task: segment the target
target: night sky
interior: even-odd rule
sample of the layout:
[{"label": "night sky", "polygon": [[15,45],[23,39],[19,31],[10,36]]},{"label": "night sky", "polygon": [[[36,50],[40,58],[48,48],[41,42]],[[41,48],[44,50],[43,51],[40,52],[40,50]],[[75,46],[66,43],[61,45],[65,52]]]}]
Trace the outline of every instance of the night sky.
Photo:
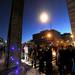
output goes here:
[{"label": "night sky", "polygon": [[[43,30],[49,29],[51,24],[52,28],[57,30],[62,33],[69,32],[71,32],[70,24],[69,19],[67,8],[66,4],[66,0],[25,0],[24,5],[24,9],[23,22],[22,29],[23,27],[22,32],[22,42],[28,41],[28,40],[32,39],[32,34],[34,34]],[[7,35],[9,22],[10,15],[11,5],[11,0],[0,0],[0,37],[4,38],[5,40],[7,39]],[[38,15],[43,11],[47,11],[51,16],[51,21],[48,23],[44,24],[38,21]]]}]

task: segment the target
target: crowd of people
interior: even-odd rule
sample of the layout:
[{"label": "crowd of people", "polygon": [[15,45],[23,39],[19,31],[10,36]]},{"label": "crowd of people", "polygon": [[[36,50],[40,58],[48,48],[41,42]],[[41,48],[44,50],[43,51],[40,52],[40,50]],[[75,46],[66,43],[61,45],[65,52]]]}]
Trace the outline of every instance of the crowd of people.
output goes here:
[{"label": "crowd of people", "polygon": [[[28,47],[29,49],[28,48],[29,52],[27,52],[29,56],[29,58],[33,59],[31,60],[32,64],[33,67],[33,64],[36,69],[37,67],[37,63],[39,66],[38,65],[39,69],[40,74],[41,72],[44,73],[46,73],[46,75],[52,75],[53,73],[53,67],[52,63],[53,59],[52,61],[53,57],[52,59],[53,55],[52,54],[52,49],[54,49],[56,53],[56,65],[58,66],[58,70],[60,74],[61,75],[67,75],[68,74],[75,75],[75,47],[71,45],[65,46],[60,46],[56,47],[52,45],[40,46],[42,45],[38,45],[36,46]],[[5,53],[5,47],[0,47],[0,58],[1,58],[3,53]]]},{"label": "crowd of people", "polygon": [[63,46],[62,46],[59,48],[57,54],[58,52],[57,59],[57,65],[59,66],[59,70],[61,75],[64,73],[66,75],[66,73],[75,74],[75,65],[74,67],[75,59],[75,48],[71,45],[65,47]]},{"label": "crowd of people", "polygon": [[5,46],[1,46],[0,44],[0,60],[5,54]]},{"label": "crowd of people", "polygon": [[40,46],[32,47],[30,51],[31,51],[30,54],[32,57],[32,63],[33,65],[33,62],[36,69],[37,59],[39,62],[39,72],[46,73],[46,75],[52,75],[53,73],[52,58],[52,49],[55,49],[56,53],[56,65],[58,66],[58,70],[60,73],[60,75],[67,75],[68,72],[69,74],[74,75],[75,73],[75,48],[71,45],[67,46],[60,46],[56,47],[52,46]]},{"label": "crowd of people", "polygon": [[34,64],[35,69],[37,66],[36,65],[38,61],[39,67],[39,72],[42,73],[40,72],[45,73],[43,72],[50,74],[51,75],[52,69],[52,55],[51,46],[49,47],[45,46],[47,47],[43,46],[39,46],[38,44],[38,46],[30,48],[30,53],[29,54],[32,59],[32,67]]}]

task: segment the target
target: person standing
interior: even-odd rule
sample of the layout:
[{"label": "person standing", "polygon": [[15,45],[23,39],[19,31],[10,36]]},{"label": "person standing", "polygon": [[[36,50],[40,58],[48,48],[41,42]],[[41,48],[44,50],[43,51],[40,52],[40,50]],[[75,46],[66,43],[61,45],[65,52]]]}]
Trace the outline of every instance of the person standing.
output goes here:
[{"label": "person standing", "polygon": [[24,49],[25,61],[28,61],[28,48],[27,44],[25,44]]},{"label": "person standing", "polygon": [[51,45],[48,49],[47,47],[46,54],[46,75],[52,75],[52,54]]},{"label": "person standing", "polygon": [[44,70],[44,64],[43,55],[43,51],[42,47],[39,47],[38,55],[39,59],[39,68],[40,74],[42,72],[43,74]]},{"label": "person standing", "polygon": [[71,73],[72,69],[72,63],[73,65],[72,58],[72,47],[73,46],[69,45],[66,50],[66,54],[65,59],[66,57],[66,63],[67,73]]},{"label": "person standing", "polygon": [[59,66],[58,64],[59,68],[60,74],[61,75],[65,74],[63,75],[67,74],[65,73],[65,69],[66,65],[65,67],[66,63],[66,49],[65,51],[64,46],[61,46],[59,49]]}]

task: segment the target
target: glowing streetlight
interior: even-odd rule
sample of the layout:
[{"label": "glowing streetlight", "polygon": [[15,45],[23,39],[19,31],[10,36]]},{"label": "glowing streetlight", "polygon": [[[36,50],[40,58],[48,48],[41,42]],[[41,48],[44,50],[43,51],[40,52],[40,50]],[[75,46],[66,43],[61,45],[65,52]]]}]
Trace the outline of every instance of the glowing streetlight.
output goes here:
[{"label": "glowing streetlight", "polygon": [[49,22],[49,14],[47,12],[43,12],[41,13],[39,18],[42,23],[46,23]]},{"label": "glowing streetlight", "polygon": [[50,38],[52,36],[49,32],[47,35],[47,38]]}]

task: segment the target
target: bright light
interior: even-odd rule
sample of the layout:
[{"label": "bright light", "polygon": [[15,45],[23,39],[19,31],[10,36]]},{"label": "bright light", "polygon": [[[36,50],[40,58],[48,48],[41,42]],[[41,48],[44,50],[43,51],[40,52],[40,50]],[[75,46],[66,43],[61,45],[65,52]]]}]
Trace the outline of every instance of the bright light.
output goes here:
[{"label": "bright light", "polygon": [[10,57],[12,61],[14,60],[13,56]]},{"label": "bright light", "polygon": [[40,20],[42,23],[46,23],[49,22],[49,16],[47,12],[42,12],[40,15]]},{"label": "bright light", "polygon": [[18,68],[17,70],[16,68],[16,74],[20,73],[19,72]]},{"label": "bright light", "polygon": [[47,35],[48,39],[49,38],[52,36],[49,32]]},{"label": "bright light", "polygon": [[71,39],[72,38],[75,36],[71,35]]},{"label": "bright light", "polygon": [[27,64],[31,66],[32,65],[30,60],[28,61],[24,60],[26,59],[21,59],[21,62]]},{"label": "bright light", "polygon": [[74,42],[74,48],[75,46],[75,40]]},{"label": "bright light", "polygon": [[56,42],[59,43],[59,41]]},{"label": "bright light", "polygon": [[52,54],[55,58],[56,55],[56,52],[54,51],[53,50]]},{"label": "bright light", "polygon": [[60,42],[63,43],[63,41]]},{"label": "bright light", "polygon": [[24,48],[25,53],[28,53],[28,47],[26,45]]},{"label": "bright light", "polygon": [[14,50],[15,49],[13,45],[11,49]]},{"label": "bright light", "polygon": [[19,65],[19,62],[17,60],[16,64]]}]

